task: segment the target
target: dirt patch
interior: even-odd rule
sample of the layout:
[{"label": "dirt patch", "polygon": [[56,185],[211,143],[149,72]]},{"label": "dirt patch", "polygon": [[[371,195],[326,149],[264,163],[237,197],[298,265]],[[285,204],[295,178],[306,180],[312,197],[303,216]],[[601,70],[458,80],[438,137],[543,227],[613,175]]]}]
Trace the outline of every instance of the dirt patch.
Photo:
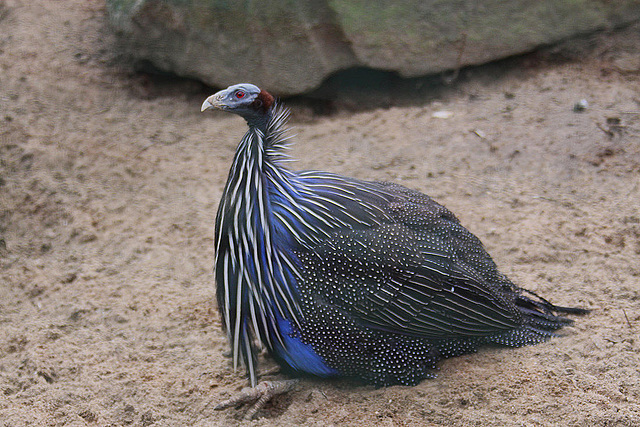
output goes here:
[{"label": "dirt patch", "polygon": [[[46,425],[236,425],[240,411],[215,412],[212,406],[247,384],[241,373],[232,373],[214,302],[212,233],[215,211],[237,142],[246,128],[241,118],[198,113],[205,94],[197,84],[161,82],[133,74],[115,63],[102,2],[8,1],[0,3],[0,419],[9,426]],[[487,349],[476,354],[443,361],[437,378],[412,387],[372,388],[348,381],[305,380],[293,394],[272,404],[253,425],[640,425],[640,347],[637,336],[640,325],[640,81],[638,29],[592,38],[593,46],[560,62],[534,55],[506,65],[464,71],[459,81],[430,95],[418,90],[409,105],[351,111],[340,108],[332,116],[316,117],[311,108],[294,102],[297,142],[292,151],[298,169],[318,168],[365,179],[392,180],[426,192],[452,209],[466,226],[481,238],[503,271],[515,281],[559,304],[593,308],[593,312],[546,344],[518,349]],[[589,106],[582,112],[574,112],[574,105],[585,98]],[[263,368],[273,367],[273,362],[264,359]]]}]

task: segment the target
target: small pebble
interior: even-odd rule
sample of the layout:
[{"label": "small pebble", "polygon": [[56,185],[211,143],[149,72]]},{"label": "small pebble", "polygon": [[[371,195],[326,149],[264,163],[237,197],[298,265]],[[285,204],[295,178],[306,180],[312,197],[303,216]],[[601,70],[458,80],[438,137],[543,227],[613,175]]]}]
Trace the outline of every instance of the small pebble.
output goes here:
[{"label": "small pebble", "polygon": [[433,118],[447,119],[453,116],[453,112],[444,110],[440,110],[442,111],[437,111],[431,114]]},{"label": "small pebble", "polygon": [[589,105],[587,100],[585,99],[583,99],[574,104],[573,111],[576,112],[581,112],[585,111],[588,107]]}]

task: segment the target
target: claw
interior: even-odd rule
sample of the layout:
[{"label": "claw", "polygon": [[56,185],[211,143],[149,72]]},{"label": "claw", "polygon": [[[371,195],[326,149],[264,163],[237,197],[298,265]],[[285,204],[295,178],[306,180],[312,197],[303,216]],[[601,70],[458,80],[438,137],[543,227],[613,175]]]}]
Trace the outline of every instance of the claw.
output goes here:
[{"label": "claw", "polygon": [[216,410],[222,410],[234,406],[256,401],[244,416],[245,420],[251,420],[259,410],[260,410],[273,398],[278,395],[286,393],[294,389],[299,380],[295,379],[293,380],[271,381],[264,381],[253,387],[249,387],[242,389],[240,393],[233,397],[220,403],[213,408]]}]

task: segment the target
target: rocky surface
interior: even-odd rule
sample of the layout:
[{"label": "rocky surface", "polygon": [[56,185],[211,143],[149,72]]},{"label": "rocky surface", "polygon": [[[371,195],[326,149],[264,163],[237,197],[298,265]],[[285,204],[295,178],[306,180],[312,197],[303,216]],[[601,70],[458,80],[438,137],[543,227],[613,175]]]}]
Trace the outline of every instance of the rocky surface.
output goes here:
[{"label": "rocky surface", "polygon": [[633,0],[604,1],[600,0],[491,0],[479,2],[475,0],[440,1],[406,0],[369,1],[365,0],[294,0],[238,2],[219,0],[107,0],[112,24],[118,33],[122,49],[138,61],[145,61],[160,70],[196,78],[216,87],[225,87],[239,81],[253,82],[280,95],[300,94],[314,89],[335,72],[349,68],[362,67],[396,72],[403,77],[420,76],[469,65],[485,63],[532,50],[536,47],[597,30],[621,25],[640,19],[640,2]]}]

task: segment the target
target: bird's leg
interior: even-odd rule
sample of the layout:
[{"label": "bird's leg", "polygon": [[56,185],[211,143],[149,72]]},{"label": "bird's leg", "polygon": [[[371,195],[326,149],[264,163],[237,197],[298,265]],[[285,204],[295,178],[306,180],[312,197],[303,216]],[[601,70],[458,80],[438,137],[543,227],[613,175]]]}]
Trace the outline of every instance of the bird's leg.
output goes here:
[{"label": "bird's leg", "polygon": [[228,408],[232,406],[240,405],[251,402],[255,402],[245,415],[245,420],[251,420],[259,410],[260,410],[273,398],[278,395],[286,393],[292,390],[300,380],[294,379],[292,380],[270,381],[264,381],[253,387],[247,387],[242,389],[240,393],[233,397],[220,403],[213,408],[216,410],[220,410]]}]

